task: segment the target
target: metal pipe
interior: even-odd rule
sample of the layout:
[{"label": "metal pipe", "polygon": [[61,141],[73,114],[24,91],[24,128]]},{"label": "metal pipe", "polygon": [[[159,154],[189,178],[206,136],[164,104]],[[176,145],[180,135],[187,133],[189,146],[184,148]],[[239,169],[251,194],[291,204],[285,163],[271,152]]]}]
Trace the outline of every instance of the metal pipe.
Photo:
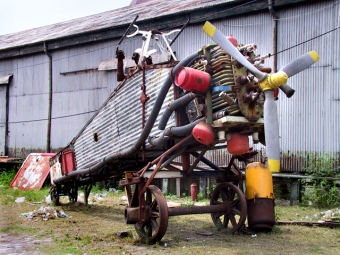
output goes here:
[{"label": "metal pipe", "polygon": [[[202,162],[210,167],[215,170],[218,170],[223,171],[223,169],[222,169],[218,166],[206,158],[204,157],[202,157],[201,160]],[[190,154],[197,158],[199,157],[199,153],[195,152],[190,152]]]},{"label": "metal pipe", "polygon": [[182,27],[181,29],[175,37],[170,43],[169,45],[171,46],[176,40],[178,37],[182,32],[187,25],[190,21],[190,16],[187,21]]},{"label": "metal pipe", "polygon": [[185,105],[186,105],[190,102],[195,98],[198,96],[194,93],[191,92],[187,94],[186,95],[175,100],[171,103],[169,105],[164,112],[159,122],[158,127],[160,130],[164,130],[171,115],[173,111],[174,111]]},{"label": "metal pipe", "polygon": [[222,204],[206,206],[202,206],[184,207],[172,208],[168,208],[168,216],[175,216],[193,214],[198,214],[211,213],[215,213],[226,212],[228,208],[228,204],[226,203],[222,203]]},{"label": "metal pipe", "polygon": [[268,8],[273,20],[272,31],[273,39],[272,37],[273,51],[272,49],[273,55],[273,71],[276,72],[277,72],[277,56],[276,58],[277,50],[277,26],[278,18],[273,7],[273,2],[272,0],[268,0]]},{"label": "metal pipe", "polygon": [[48,70],[49,68],[48,75],[48,88],[49,86],[48,93],[48,115],[47,134],[46,152],[51,152],[51,123],[52,105],[52,58],[51,54],[47,51],[47,45],[45,41],[44,44],[44,51],[46,55],[47,55],[49,59],[48,64]]},{"label": "metal pipe", "polygon": [[201,121],[205,121],[206,118],[201,118],[189,124],[179,127],[172,127],[168,128],[164,131],[164,135],[167,136],[185,136],[191,133],[193,128],[195,127],[195,125]]},{"label": "metal pipe", "polygon": [[8,141],[9,129],[9,89],[10,79],[12,76],[12,74],[9,78],[8,82],[6,86],[6,108],[5,125],[5,134],[4,155],[8,155],[9,151]]},{"label": "metal pipe", "polygon": [[70,172],[66,177],[66,175],[53,180],[54,184],[58,184],[76,177],[85,175],[96,171],[102,168],[109,163],[132,155],[138,152],[140,148],[144,145],[145,141],[149,135],[154,124],[157,118],[165,98],[172,84],[173,78],[179,68],[183,66],[187,66],[198,58],[198,53],[194,53],[189,56],[181,61],[174,67],[169,76],[168,76],[159,92],[154,105],[148,119],[142,132],[136,143],[136,144],[125,150],[119,151],[105,157],[100,161],[94,165],[90,167],[83,169],[79,169],[75,171]]}]

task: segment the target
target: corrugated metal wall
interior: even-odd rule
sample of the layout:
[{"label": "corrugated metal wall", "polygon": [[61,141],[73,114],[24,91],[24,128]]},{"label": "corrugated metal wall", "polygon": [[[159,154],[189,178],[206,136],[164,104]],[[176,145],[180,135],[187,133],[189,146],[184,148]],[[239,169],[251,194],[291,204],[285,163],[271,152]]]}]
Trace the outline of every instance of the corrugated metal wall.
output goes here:
[{"label": "corrugated metal wall", "polygon": [[[21,155],[26,155],[32,152],[39,151],[46,146],[47,121],[42,119],[47,119],[48,91],[47,81],[48,75],[48,68],[47,57],[42,54],[22,58],[4,61],[0,61],[0,69],[2,74],[14,74],[9,86],[9,93],[10,97],[9,102],[9,135],[8,144],[10,148],[9,152],[10,156]],[[37,121],[32,122],[32,120],[43,120]],[[5,112],[5,109],[0,110]]]},{"label": "corrugated metal wall", "polygon": [[278,68],[282,67],[302,54],[311,50],[316,50],[320,56],[320,60],[310,68],[299,75],[292,77],[289,81],[289,85],[296,90],[294,96],[289,99],[280,95],[279,105],[281,146],[283,163],[282,168],[287,171],[297,171],[304,166],[305,157],[307,152],[315,153],[328,152],[335,157],[339,157],[340,147],[340,92],[339,88],[340,74],[339,65],[340,51],[339,30],[329,33],[317,38],[314,38],[339,26],[339,1],[325,1],[327,2],[299,8],[290,8],[279,12],[280,21],[278,30],[280,38],[286,38],[278,44],[278,52],[311,39],[315,39],[283,52],[278,55]]},{"label": "corrugated metal wall", "polygon": [[[326,1],[318,4],[298,5],[291,6],[276,11],[278,18],[278,52],[294,47],[277,55],[279,69],[303,53],[314,49],[318,51],[321,57],[320,61],[307,70],[289,80],[289,85],[296,89],[295,95],[289,100],[280,92],[278,104],[280,123],[280,132],[283,163],[283,171],[300,171],[306,152],[330,152],[336,155],[340,152],[339,109],[339,60],[340,52],[339,31],[332,32],[309,42],[293,47],[332,29],[339,25],[339,3],[335,1]],[[98,109],[117,85],[115,71],[99,71],[79,72],[75,74],[61,75],[59,73],[98,67],[100,62],[115,58],[115,47],[118,40],[67,49],[52,51],[53,66],[52,146],[55,151],[68,144],[93,115],[93,111]],[[0,61],[0,74],[14,73],[10,88],[10,133],[9,146],[11,150],[11,156],[25,156],[26,151],[42,150],[46,147],[48,92],[48,57],[44,54]],[[272,23],[269,10],[260,13],[225,19],[211,22],[227,35],[231,34],[238,39],[239,43],[254,43],[258,45],[257,54],[265,55],[272,52]],[[202,46],[211,41],[202,31],[202,24],[188,26],[172,47],[180,60],[196,51]],[[127,57],[131,57],[134,50],[142,45],[139,37],[125,39],[121,45]],[[223,165],[225,152],[221,151],[208,152],[214,162]],[[265,66],[272,66],[273,58],[266,59]],[[22,122],[42,119],[42,121]]]},{"label": "corrugated metal wall", "polygon": [[5,154],[5,132],[6,114],[6,90],[7,84],[3,85],[4,84],[0,84],[0,125],[0,156],[4,156]]}]

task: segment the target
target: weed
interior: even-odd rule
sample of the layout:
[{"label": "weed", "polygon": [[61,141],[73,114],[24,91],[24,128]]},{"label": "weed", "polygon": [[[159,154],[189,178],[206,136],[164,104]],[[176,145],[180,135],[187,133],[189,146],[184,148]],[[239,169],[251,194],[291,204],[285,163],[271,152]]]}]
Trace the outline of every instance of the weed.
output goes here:
[{"label": "weed", "polygon": [[195,201],[192,201],[190,197],[186,197],[184,200],[183,204],[182,202],[182,207],[193,207],[195,205]]},{"label": "weed", "polygon": [[222,222],[220,218],[218,218],[216,223],[216,227],[217,231],[221,231],[223,227]]},{"label": "weed", "polygon": [[204,194],[200,192],[201,193],[198,193],[197,197],[197,201],[201,201],[205,199],[205,195]]},{"label": "weed", "polygon": [[175,200],[179,198],[176,196],[176,195],[165,192],[163,192],[164,197],[168,200]]},{"label": "weed", "polygon": [[9,187],[11,182],[15,176],[16,174],[16,170],[13,169],[11,170],[4,171],[0,173],[0,186],[7,188]]},{"label": "weed", "polygon": [[217,185],[215,184],[213,184],[206,188],[207,190],[208,199],[209,198],[210,198]]},{"label": "weed", "polygon": [[328,207],[336,207],[340,205],[339,196],[339,188],[336,180],[332,179],[340,176],[339,175],[338,170],[340,169],[338,165],[338,160],[333,157],[327,153],[323,155],[316,156],[310,153],[307,157],[307,165],[304,169],[308,175],[312,177],[309,179],[305,179],[301,181],[305,188],[303,192],[303,201],[306,205],[311,203],[316,206],[321,208]]}]

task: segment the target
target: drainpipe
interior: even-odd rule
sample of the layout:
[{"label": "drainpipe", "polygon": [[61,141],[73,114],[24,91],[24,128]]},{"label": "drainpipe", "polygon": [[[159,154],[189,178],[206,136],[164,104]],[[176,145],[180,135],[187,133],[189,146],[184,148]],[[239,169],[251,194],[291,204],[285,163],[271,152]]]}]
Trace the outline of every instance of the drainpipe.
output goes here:
[{"label": "drainpipe", "polygon": [[276,72],[277,72],[277,55],[276,57],[277,49],[277,26],[278,18],[273,8],[273,2],[272,0],[268,0],[268,8],[273,20],[272,27],[272,37],[273,35],[272,41],[273,49],[272,47],[273,57],[273,71]]},{"label": "drainpipe", "polygon": [[9,134],[9,93],[10,77],[6,86],[6,108],[5,125],[5,133],[4,156],[9,156],[9,148],[8,144]]},{"label": "drainpipe", "polygon": [[49,93],[48,108],[48,118],[47,133],[47,137],[46,150],[48,153],[51,152],[51,122],[52,104],[52,58],[51,54],[47,51],[47,45],[45,41],[44,43],[44,51],[46,55],[47,55],[49,59],[48,66],[49,70],[48,71],[48,82],[49,90],[48,95]]}]

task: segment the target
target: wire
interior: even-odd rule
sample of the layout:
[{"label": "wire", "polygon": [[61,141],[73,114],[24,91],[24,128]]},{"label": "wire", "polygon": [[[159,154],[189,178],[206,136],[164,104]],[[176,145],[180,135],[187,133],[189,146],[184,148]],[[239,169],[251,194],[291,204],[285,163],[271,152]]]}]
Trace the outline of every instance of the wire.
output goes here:
[{"label": "wire", "polygon": [[[95,111],[91,111],[80,113],[69,115],[61,116],[57,117],[53,117],[50,119],[59,119],[64,118],[77,116],[86,114],[91,113],[97,112],[99,110],[93,110]],[[8,124],[12,124],[25,123],[31,122],[44,121],[49,120],[47,119],[36,119],[36,120],[20,121],[8,122]],[[1,124],[7,124],[5,123],[0,123]]]},{"label": "wire", "polygon": [[290,47],[286,49],[280,51],[275,54],[271,54],[271,56],[277,55],[281,53],[296,47],[303,44],[313,40],[320,37],[332,32],[340,28],[338,27],[335,28],[329,31],[317,36],[305,41]]}]

